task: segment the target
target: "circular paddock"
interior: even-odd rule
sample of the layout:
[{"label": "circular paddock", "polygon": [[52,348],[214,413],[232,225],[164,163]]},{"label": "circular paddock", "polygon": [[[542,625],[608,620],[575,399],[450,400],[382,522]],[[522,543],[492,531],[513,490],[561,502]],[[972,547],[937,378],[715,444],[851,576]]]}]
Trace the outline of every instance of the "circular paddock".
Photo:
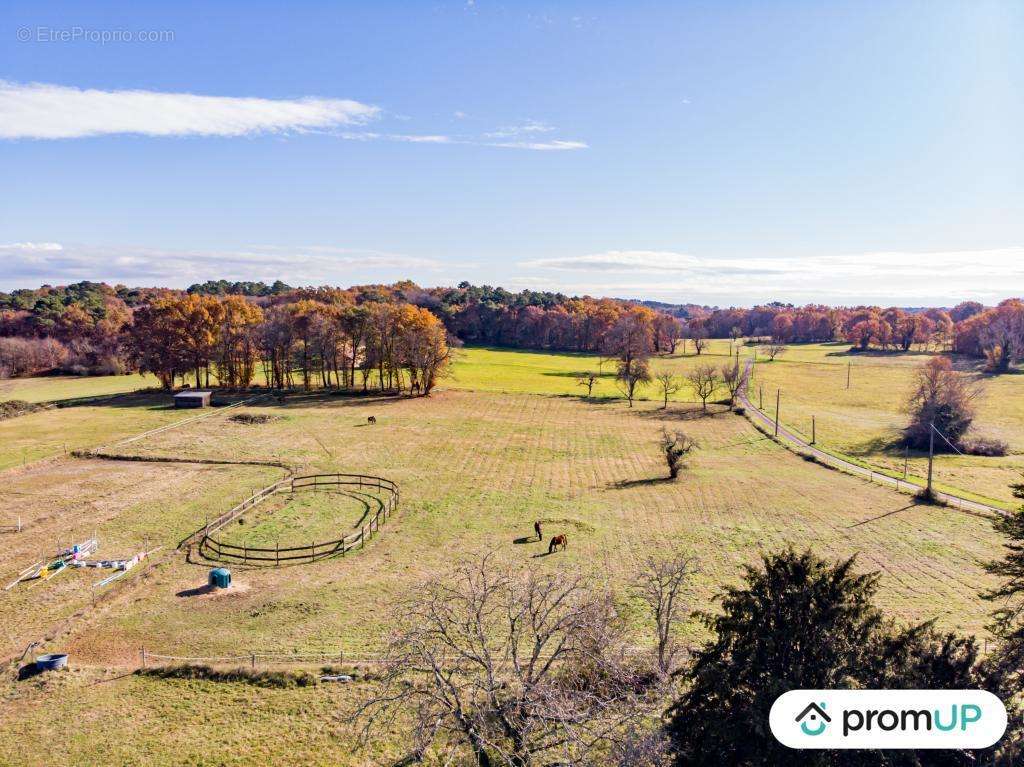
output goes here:
[{"label": "circular paddock", "polygon": [[[363,547],[397,509],[399,498],[398,486],[392,481],[374,475],[338,474],[310,475],[286,479],[265,488],[203,528],[196,536],[195,544],[198,554],[208,561],[270,567],[310,563],[327,558],[343,556],[354,549]],[[245,513],[278,494],[287,493],[294,495],[306,493],[334,493],[339,500],[339,504],[355,502],[361,511],[358,528],[344,535],[345,525],[339,518],[324,540],[315,540],[305,544],[283,545],[279,543],[255,545],[233,543],[224,530],[229,523],[242,520]]]}]

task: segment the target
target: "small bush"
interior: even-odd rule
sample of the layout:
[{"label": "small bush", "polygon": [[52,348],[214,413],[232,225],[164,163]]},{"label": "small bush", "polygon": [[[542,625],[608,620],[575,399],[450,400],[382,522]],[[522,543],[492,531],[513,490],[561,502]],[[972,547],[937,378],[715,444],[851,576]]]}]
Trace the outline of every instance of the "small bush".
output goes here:
[{"label": "small bush", "polygon": [[1009,445],[1005,442],[999,439],[979,437],[970,440],[964,443],[963,447],[965,453],[976,456],[995,457],[1008,455],[1009,449]]},{"label": "small bush", "polygon": [[21,400],[11,400],[0,402],[0,420],[16,417],[45,409],[42,405],[31,403]]},{"label": "small bush", "polygon": [[202,680],[216,682],[238,682],[251,684],[262,687],[275,688],[307,687],[318,685],[318,677],[306,671],[260,671],[242,668],[227,670],[217,670],[205,665],[184,664],[180,665],[138,669],[135,674],[163,679]]},{"label": "small bush", "polygon": [[275,421],[280,420],[280,416],[265,414],[242,413],[231,416],[229,420],[239,423],[250,425],[263,424]]}]

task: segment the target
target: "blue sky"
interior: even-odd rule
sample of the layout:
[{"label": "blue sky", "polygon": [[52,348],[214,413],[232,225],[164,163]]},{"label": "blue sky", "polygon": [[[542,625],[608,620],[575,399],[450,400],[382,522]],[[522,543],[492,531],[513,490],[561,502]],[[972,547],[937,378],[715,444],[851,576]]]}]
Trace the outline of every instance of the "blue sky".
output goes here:
[{"label": "blue sky", "polygon": [[349,284],[411,278],[425,285],[470,282],[739,306],[768,300],[946,304],[973,297],[989,302],[1024,292],[1024,48],[1024,4],[987,2],[469,3],[6,3],[0,11],[0,165],[5,183],[0,206],[0,289],[89,278],[137,284],[183,285],[209,278],[285,280],[293,284]]}]

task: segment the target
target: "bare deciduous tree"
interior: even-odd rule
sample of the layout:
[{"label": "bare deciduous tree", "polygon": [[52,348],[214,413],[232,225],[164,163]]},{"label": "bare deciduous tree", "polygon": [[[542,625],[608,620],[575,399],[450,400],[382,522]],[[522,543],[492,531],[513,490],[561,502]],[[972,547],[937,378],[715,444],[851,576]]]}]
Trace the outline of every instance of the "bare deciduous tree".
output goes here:
[{"label": "bare deciduous tree", "polygon": [[428,582],[396,610],[397,628],[389,639],[382,671],[372,695],[355,712],[365,738],[411,713],[416,718],[415,743],[409,762],[422,759],[433,744],[445,743],[469,755],[479,767],[524,767],[538,763],[584,764],[596,750],[607,750],[649,711],[641,677],[630,669],[623,625],[608,594],[588,589],[582,577],[517,571],[498,563],[492,554],[461,565],[444,577]]},{"label": "bare deciduous tree", "polygon": [[663,409],[667,409],[669,397],[680,390],[682,385],[678,377],[670,371],[662,371],[656,374],[655,378],[661,389],[663,396]]},{"label": "bare deciduous tree", "polygon": [[701,398],[703,410],[707,411],[707,401],[717,390],[721,381],[718,371],[711,365],[703,364],[698,366],[688,373],[686,377],[698,398]]},{"label": "bare deciduous tree", "polygon": [[693,343],[697,356],[700,356],[706,348],[708,344],[708,340],[705,331],[694,331],[692,338]]},{"label": "bare deciduous tree", "polygon": [[664,679],[674,672],[678,648],[674,635],[677,624],[686,611],[686,606],[681,603],[681,592],[688,578],[697,571],[696,563],[691,557],[678,553],[668,556],[650,555],[642,563],[634,579],[634,586],[638,594],[648,607],[654,620],[657,634],[655,657],[658,671]]},{"label": "bare deciduous tree", "polygon": [[617,368],[616,382],[619,389],[627,399],[630,407],[632,408],[637,389],[642,387],[651,381],[649,366],[645,359],[635,358],[628,361],[620,361]]},{"label": "bare deciduous tree", "polygon": [[670,478],[675,479],[678,475],[683,458],[697,447],[697,442],[681,431],[671,433],[663,427],[660,443],[669,470]]},{"label": "bare deciduous tree", "polygon": [[588,398],[592,397],[593,388],[598,379],[598,373],[591,371],[588,371],[577,374],[576,385],[579,386],[585,386],[587,389],[587,396]]},{"label": "bare deciduous tree", "polygon": [[760,347],[760,351],[768,357],[770,361],[774,361],[776,357],[786,352],[787,348],[784,344],[773,342],[768,344],[767,344]]},{"label": "bare deciduous tree", "polygon": [[724,363],[720,371],[722,383],[729,393],[730,401],[730,406],[734,406],[736,397],[743,384],[743,376],[738,359],[731,363]]}]

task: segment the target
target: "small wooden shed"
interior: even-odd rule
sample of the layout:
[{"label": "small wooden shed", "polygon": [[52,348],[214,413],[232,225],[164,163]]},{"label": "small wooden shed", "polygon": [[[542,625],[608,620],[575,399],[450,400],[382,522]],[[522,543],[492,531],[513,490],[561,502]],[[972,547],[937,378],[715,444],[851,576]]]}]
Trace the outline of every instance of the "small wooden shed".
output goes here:
[{"label": "small wooden shed", "polygon": [[211,403],[212,391],[190,390],[185,390],[174,395],[174,404],[176,408],[201,408],[210,406]]}]

